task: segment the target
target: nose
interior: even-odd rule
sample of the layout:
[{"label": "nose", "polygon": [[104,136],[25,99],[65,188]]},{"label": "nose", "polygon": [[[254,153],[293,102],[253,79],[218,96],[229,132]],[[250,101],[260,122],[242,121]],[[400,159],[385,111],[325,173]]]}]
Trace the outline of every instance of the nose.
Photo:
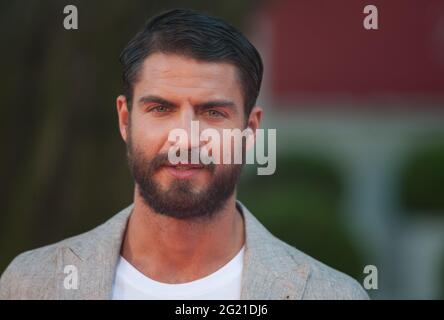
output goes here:
[{"label": "nose", "polygon": [[192,106],[187,106],[182,108],[179,115],[176,129],[181,129],[185,134],[185,139],[180,139],[175,145],[179,147],[179,149],[188,150],[198,149],[200,145],[200,129],[199,122],[196,116],[196,114]]}]

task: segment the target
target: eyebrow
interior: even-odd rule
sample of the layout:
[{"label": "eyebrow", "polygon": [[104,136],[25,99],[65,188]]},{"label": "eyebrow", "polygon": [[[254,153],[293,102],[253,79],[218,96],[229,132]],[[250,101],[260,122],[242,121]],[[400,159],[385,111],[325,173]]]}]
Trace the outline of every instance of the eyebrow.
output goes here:
[{"label": "eyebrow", "polygon": [[138,102],[142,105],[145,104],[152,103],[156,103],[161,104],[168,107],[173,107],[177,105],[161,97],[154,95],[148,95],[140,98]]},{"label": "eyebrow", "polygon": [[237,111],[235,107],[236,106],[234,102],[233,101],[221,99],[222,100],[213,100],[206,102],[200,103],[194,106],[196,107],[203,110],[212,108],[217,107],[228,107],[234,111],[234,112],[238,112]]},{"label": "eyebrow", "polygon": [[[202,109],[208,109],[216,107],[228,107],[237,113],[235,106],[237,105],[233,101],[224,99],[215,99],[217,100],[212,100],[194,105],[195,108]],[[139,104],[157,103],[169,107],[177,107],[176,104],[163,98],[159,96],[153,95],[149,95],[139,98]]]}]

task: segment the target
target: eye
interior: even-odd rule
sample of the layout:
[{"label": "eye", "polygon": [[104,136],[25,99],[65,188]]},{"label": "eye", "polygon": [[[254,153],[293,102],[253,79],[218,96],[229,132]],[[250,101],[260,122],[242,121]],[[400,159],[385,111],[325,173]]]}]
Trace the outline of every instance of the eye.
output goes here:
[{"label": "eye", "polygon": [[208,116],[211,118],[218,118],[225,117],[225,116],[222,112],[212,109],[211,109],[207,111]]},{"label": "eye", "polygon": [[169,111],[169,108],[163,105],[159,105],[154,107],[153,107],[149,109],[149,112],[153,112],[162,113]]}]

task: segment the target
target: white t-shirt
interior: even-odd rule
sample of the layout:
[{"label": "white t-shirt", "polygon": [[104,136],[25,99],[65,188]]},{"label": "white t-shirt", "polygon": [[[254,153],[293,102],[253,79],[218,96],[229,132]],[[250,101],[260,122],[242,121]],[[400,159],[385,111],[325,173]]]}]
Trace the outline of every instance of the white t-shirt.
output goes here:
[{"label": "white t-shirt", "polygon": [[112,293],[112,300],[164,300],[168,299],[173,300],[177,299],[184,300],[236,300],[240,299],[241,287],[241,277],[243,265],[244,246],[235,257],[215,272],[209,275],[191,282],[176,284],[169,284],[156,281],[146,276],[139,271],[121,256],[118,263]]}]

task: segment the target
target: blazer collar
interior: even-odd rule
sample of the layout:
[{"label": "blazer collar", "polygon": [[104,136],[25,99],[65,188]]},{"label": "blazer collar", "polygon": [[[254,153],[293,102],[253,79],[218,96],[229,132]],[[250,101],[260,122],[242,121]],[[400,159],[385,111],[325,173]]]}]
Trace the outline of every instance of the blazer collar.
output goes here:
[{"label": "blazer collar", "polygon": [[62,253],[62,260],[64,266],[71,264],[78,267],[79,285],[77,290],[64,290],[64,288],[59,289],[58,294],[62,299],[92,299],[105,300],[111,298],[112,288],[117,265],[120,255],[121,247],[128,220],[134,205],[130,205],[103,224],[80,237],[76,237],[67,242],[67,244]]},{"label": "blazer collar", "polygon": [[[241,290],[241,299],[301,299],[310,273],[309,265],[295,260],[288,251],[288,246],[271,234],[238,199],[235,205],[244,218],[246,238]],[[79,268],[79,290],[60,290],[58,294],[67,299],[110,299],[114,278],[122,243],[128,220],[133,208],[133,203],[106,222],[88,233],[83,237],[73,238],[64,249],[61,257],[63,265],[72,264]]]},{"label": "blazer collar", "polygon": [[308,264],[294,259],[288,251],[290,247],[272,235],[254,216],[240,201],[236,201],[236,205],[238,209],[243,215],[245,223],[246,233],[246,238],[241,293],[241,299],[255,300],[270,299],[274,300],[289,299],[301,299],[305,290],[305,286],[311,270]]}]

